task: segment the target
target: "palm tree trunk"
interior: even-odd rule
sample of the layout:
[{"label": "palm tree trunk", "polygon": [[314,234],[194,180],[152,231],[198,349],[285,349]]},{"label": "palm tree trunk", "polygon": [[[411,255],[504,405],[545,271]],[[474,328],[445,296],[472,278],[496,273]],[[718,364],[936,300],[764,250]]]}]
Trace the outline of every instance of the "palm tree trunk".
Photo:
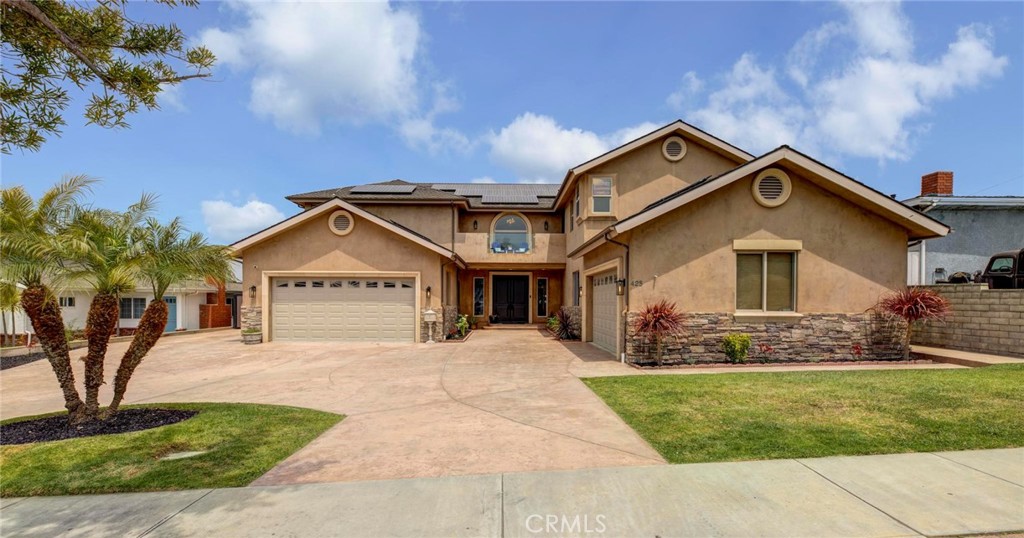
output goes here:
[{"label": "palm tree trunk", "polygon": [[60,309],[55,298],[48,289],[41,285],[33,285],[22,291],[21,304],[31,322],[33,329],[62,389],[66,407],[72,422],[79,421],[85,408],[74,383],[74,374],[71,367],[69,350]]},{"label": "palm tree trunk", "polygon": [[137,327],[130,345],[122,358],[114,380],[114,395],[104,417],[109,417],[114,415],[117,411],[126,391],[128,383],[136,368],[162,335],[166,326],[169,313],[167,304],[162,300],[154,300],[149,303],[144,312]]},{"label": "palm tree trunk", "polygon": [[110,338],[119,319],[119,307],[117,297],[111,294],[102,293],[94,296],[91,302],[86,324],[86,336],[88,343],[88,350],[85,360],[85,387],[86,391],[85,410],[85,419],[97,419],[99,411],[98,393],[100,387],[103,383],[103,374],[104,362]]}]

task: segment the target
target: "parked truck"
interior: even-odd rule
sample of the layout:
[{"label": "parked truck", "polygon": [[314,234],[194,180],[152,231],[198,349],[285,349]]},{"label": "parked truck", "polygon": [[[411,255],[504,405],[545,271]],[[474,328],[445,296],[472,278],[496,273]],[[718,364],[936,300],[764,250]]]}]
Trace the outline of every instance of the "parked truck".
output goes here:
[{"label": "parked truck", "polygon": [[1024,248],[1018,250],[1002,252],[992,256],[981,276],[981,281],[987,283],[990,289],[1024,289]]}]

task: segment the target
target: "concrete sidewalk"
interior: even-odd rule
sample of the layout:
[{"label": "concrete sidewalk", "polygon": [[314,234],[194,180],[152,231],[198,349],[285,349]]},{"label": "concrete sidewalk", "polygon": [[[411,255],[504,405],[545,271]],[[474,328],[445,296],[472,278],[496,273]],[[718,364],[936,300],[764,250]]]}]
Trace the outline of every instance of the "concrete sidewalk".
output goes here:
[{"label": "concrete sidewalk", "polygon": [[1024,448],[994,450],[619,468],[399,480],[110,495],[16,499],[3,499],[0,505],[0,532],[4,537],[25,536],[448,536],[518,537],[533,536],[731,536],[862,537],[939,536],[1019,531],[1024,529]]}]

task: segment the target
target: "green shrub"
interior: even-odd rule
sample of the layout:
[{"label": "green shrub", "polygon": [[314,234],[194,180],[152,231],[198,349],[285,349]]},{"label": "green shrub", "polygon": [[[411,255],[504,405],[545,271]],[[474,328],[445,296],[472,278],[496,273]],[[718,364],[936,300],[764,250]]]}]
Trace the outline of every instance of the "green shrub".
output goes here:
[{"label": "green shrub", "polygon": [[252,328],[248,328],[241,330],[242,334],[253,334],[262,333],[261,328],[257,327],[250,327]]},{"label": "green shrub", "polygon": [[547,318],[546,322],[547,328],[555,332],[558,332],[559,326],[559,322],[556,316],[552,315]]},{"label": "green shrub", "polygon": [[723,338],[722,346],[725,353],[733,363],[745,363],[751,346],[751,339],[749,335],[740,333],[730,333]]},{"label": "green shrub", "polygon": [[463,337],[465,336],[467,332],[469,327],[469,323],[466,315],[459,315],[455,323],[455,327],[458,331],[460,336]]}]

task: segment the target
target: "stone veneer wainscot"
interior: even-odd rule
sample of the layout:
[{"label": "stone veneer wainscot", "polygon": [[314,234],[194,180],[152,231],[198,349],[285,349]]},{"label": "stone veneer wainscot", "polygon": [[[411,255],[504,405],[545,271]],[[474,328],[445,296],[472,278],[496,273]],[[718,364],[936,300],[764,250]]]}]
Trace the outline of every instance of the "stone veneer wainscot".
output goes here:
[{"label": "stone veneer wainscot", "polygon": [[[662,344],[662,364],[724,363],[729,361],[722,349],[723,337],[732,332],[750,335],[752,343],[747,362],[806,362],[902,359],[902,324],[871,313],[857,314],[804,314],[798,321],[755,323],[736,320],[734,315],[725,313],[685,313],[683,330],[679,333],[665,338]],[[636,334],[632,323],[638,313],[630,312],[627,342],[627,361],[637,364],[653,364],[655,359],[654,343],[644,336]],[[764,351],[759,344],[770,346],[772,351]]]}]

